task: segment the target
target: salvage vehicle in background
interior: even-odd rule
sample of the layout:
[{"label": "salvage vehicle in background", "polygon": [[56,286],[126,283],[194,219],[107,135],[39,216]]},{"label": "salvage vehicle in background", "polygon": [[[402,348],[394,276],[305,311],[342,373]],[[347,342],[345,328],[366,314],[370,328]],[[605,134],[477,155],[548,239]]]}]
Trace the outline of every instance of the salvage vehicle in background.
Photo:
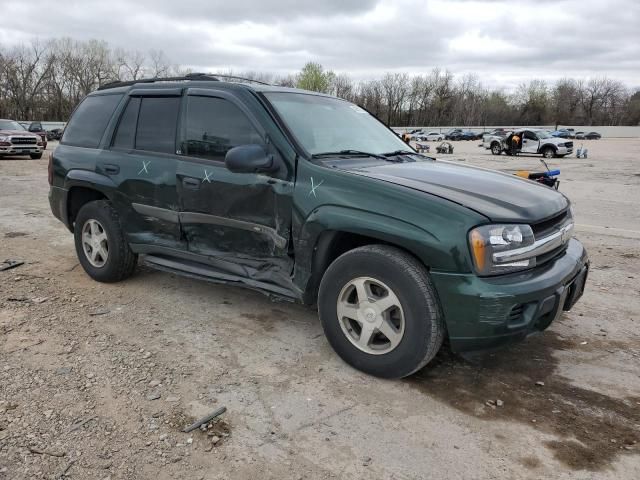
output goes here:
[{"label": "salvage vehicle in background", "polygon": [[62,137],[63,129],[64,128],[55,128],[48,131],[47,132],[47,139],[50,140],[58,140]]},{"label": "salvage vehicle in background", "polygon": [[568,129],[560,129],[550,132],[552,136],[560,138],[571,139],[575,138],[575,133],[574,129],[570,128]]},{"label": "salvage vehicle in background", "polygon": [[570,310],[583,293],[589,265],[585,249],[573,236],[574,222],[568,198],[551,188],[510,175],[433,159],[415,152],[378,119],[356,105],[329,95],[285,87],[223,81],[226,77],[191,74],[184,77],[108,84],[85,98],[76,109],[49,163],[49,200],[53,214],[73,232],[78,259],[87,274],[99,282],[117,282],[133,275],[140,254],[146,263],[159,269],[224,284],[241,285],[290,300],[316,306],[328,342],[347,363],[369,374],[390,378],[405,377],[423,367],[435,356],[446,338],[453,351],[466,352],[504,345],[545,329],[566,310]]},{"label": "salvage vehicle in background", "polygon": [[443,133],[435,131],[430,132],[426,133],[423,132],[413,135],[412,138],[413,141],[442,141],[444,137]]},{"label": "salvage vehicle in background", "polygon": [[42,141],[45,150],[47,146],[47,133],[40,122],[28,122],[28,125],[24,127],[30,132],[39,135]]},{"label": "salvage vehicle in background", "polygon": [[583,132],[577,132],[575,138],[577,139],[581,139],[598,140],[602,138],[602,135],[597,132],[592,131],[587,133]]},{"label": "salvage vehicle in background", "polygon": [[560,138],[554,137],[544,130],[538,129],[522,129],[511,132],[505,137],[496,135],[494,136],[485,136],[483,139],[483,147],[490,150],[495,155],[499,155],[503,153],[512,154],[510,142],[513,134],[517,134],[521,139],[521,147],[518,153],[529,154],[541,154],[544,158],[563,157],[573,152],[573,142]]},{"label": "salvage vehicle in background", "polygon": [[445,135],[445,140],[455,141],[464,140],[474,140],[478,138],[478,136],[476,133],[466,130],[456,129],[451,131]]},{"label": "salvage vehicle in background", "polygon": [[39,135],[29,132],[19,123],[13,120],[0,119],[0,156],[4,156],[9,155],[13,156],[20,155],[28,155],[33,159],[40,159],[45,148],[45,144]]}]

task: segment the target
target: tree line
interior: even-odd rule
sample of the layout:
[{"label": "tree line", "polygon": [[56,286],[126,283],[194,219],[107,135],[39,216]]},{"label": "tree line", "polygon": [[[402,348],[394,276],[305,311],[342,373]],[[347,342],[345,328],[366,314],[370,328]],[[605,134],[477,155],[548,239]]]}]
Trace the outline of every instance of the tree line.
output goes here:
[{"label": "tree line", "polygon": [[[514,91],[485,87],[476,74],[457,76],[446,70],[435,68],[428,74],[388,73],[378,79],[356,81],[346,74],[337,74],[310,61],[296,74],[280,76],[263,72],[242,72],[237,75],[279,85],[292,86],[332,94],[362,106],[391,126],[425,126],[582,125],[640,125],[640,91],[631,91],[623,82],[605,77],[584,79],[564,78],[553,83],[535,79],[522,84]],[[179,76],[188,73],[188,69],[172,63],[161,50],[152,50],[145,53],[115,48],[100,40],[76,41],[66,37],[45,42],[37,41],[11,48],[0,47],[0,117],[24,120],[66,121],[77,104],[83,97],[105,83],[153,77]]]}]

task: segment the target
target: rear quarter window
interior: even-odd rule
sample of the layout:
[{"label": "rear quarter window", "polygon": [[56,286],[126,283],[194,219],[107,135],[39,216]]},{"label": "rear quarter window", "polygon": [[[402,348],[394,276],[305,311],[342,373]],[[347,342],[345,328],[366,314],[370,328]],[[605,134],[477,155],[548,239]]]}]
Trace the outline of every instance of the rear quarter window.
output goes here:
[{"label": "rear quarter window", "polygon": [[86,97],[77,108],[66,127],[61,142],[63,144],[82,147],[93,148],[97,148],[103,135],[109,121],[122,97],[122,94],[113,94],[109,95],[96,95]]}]

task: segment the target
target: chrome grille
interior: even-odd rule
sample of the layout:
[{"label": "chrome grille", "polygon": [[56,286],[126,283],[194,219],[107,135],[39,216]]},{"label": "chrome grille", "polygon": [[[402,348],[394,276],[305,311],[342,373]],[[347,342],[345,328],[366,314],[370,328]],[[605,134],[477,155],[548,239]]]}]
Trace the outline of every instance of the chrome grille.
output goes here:
[{"label": "chrome grille", "polygon": [[33,137],[11,137],[11,143],[14,145],[35,145],[37,142],[37,138]]}]

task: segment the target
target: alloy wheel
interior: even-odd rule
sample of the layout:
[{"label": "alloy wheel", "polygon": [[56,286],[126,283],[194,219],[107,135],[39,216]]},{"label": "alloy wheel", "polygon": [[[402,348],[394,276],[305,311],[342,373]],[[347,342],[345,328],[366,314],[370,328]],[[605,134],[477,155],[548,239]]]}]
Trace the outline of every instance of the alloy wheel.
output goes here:
[{"label": "alloy wheel", "polygon": [[388,353],[396,348],[402,340],[405,329],[405,320],[403,310],[399,299],[392,289],[379,280],[369,277],[359,277],[350,281],[342,288],[337,301],[337,315],[342,331],[348,340],[356,347],[365,353],[377,355]]},{"label": "alloy wheel", "polygon": [[109,253],[108,239],[103,226],[96,219],[88,219],[82,227],[82,245],[84,254],[91,265],[97,268],[103,267],[107,261]]}]

